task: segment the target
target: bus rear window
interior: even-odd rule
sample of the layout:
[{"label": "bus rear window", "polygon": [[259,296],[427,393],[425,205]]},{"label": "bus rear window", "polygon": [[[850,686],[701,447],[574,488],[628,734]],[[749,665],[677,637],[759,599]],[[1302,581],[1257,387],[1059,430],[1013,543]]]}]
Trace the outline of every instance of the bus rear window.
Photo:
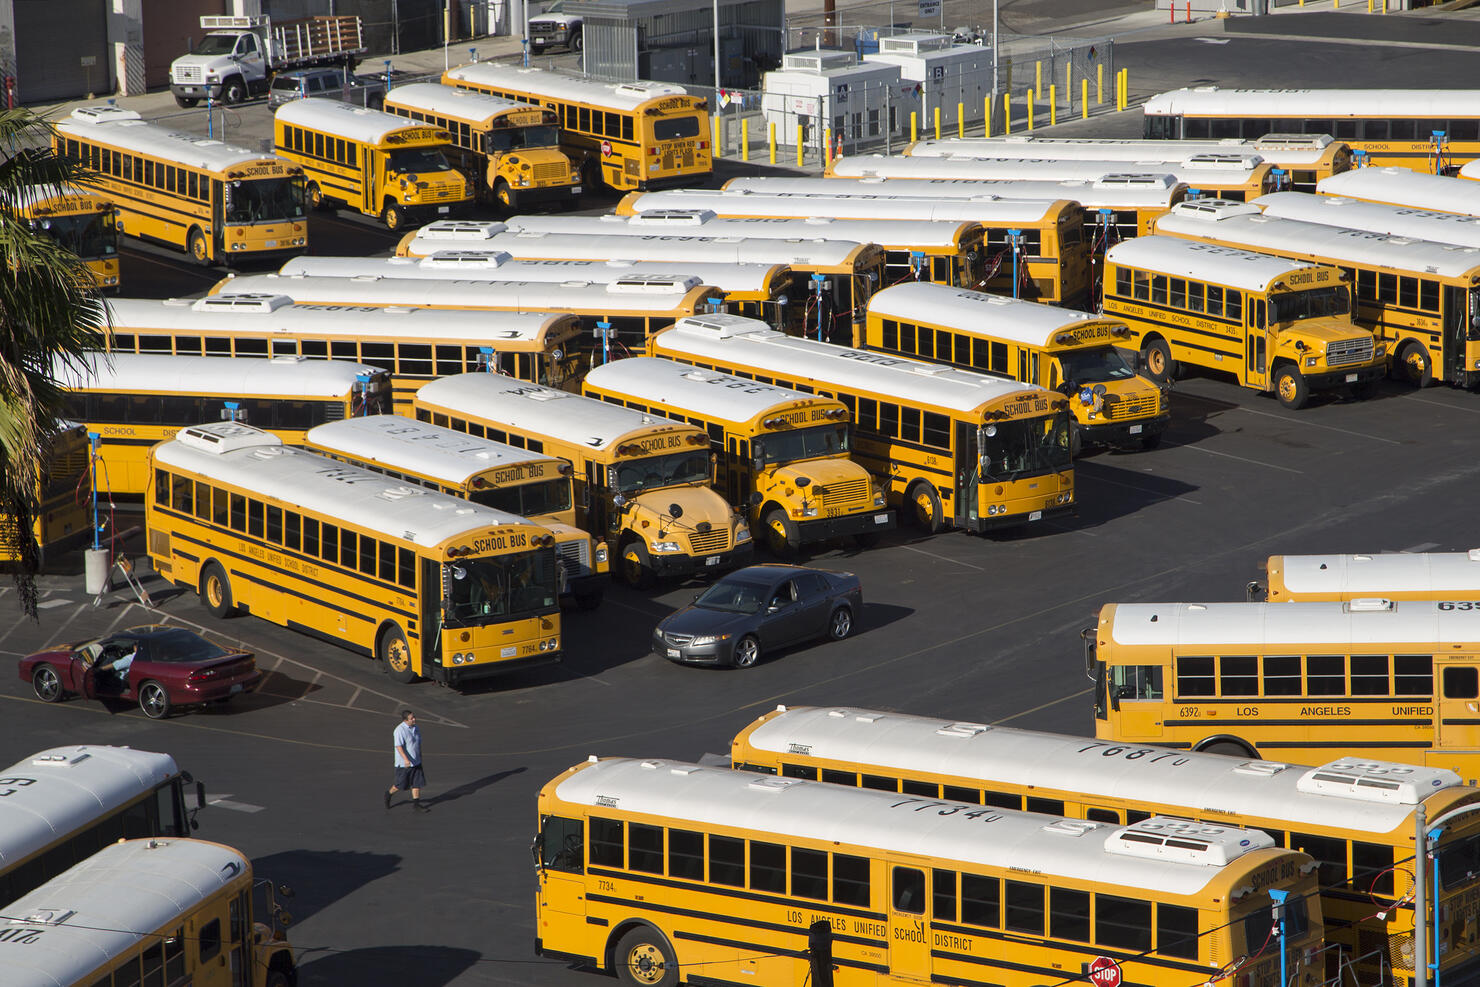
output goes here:
[{"label": "bus rear window", "polygon": [[659,120],[654,123],[654,139],[661,141],[697,137],[700,133],[700,124],[697,116],[686,116],[677,118]]}]

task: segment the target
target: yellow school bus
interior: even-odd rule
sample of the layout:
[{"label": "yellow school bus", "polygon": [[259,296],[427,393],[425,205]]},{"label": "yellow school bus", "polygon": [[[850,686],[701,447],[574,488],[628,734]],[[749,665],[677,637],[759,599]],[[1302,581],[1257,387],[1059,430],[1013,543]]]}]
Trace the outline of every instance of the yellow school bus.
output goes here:
[{"label": "yellow school bus", "polygon": [[1346,757],[1317,767],[1281,764],[1253,765],[1239,758],[1139,745],[1117,745],[1080,737],[867,709],[781,706],[751,723],[733,739],[730,759],[736,769],[1033,812],[1118,825],[1161,815],[1266,832],[1279,844],[1315,857],[1328,942],[1338,945],[1347,983],[1400,983],[1413,976],[1415,817],[1421,806],[1430,822],[1461,812],[1431,844],[1441,863],[1436,913],[1451,916],[1437,936],[1438,982],[1469,982],[1480,965],[1480,943],[1454,931],[1480,919],[1480,872],[1459,863],[1480,846],[1480,791],[1450,771]]},{"label": "yellow school bus", "polygon": [[300,165],[307,177],[307,203],[313,208],[336,204],[379,219],[389,230],[461,213],[474,197],[473,182],[450,165],[444,153],[452,138],[444,128],[413,123],[390,113],[323,98],[305,98],[280,105],[275,113],[275,153]]},{"label": "yellow school bus", "polygon": [[842,401],[854,421],[855,457],[872,474],[889,477],[888,500],[924,531],[934,533],[951,526],[978,532],[1035,522],[1073,511],[1074,485],[1067,398],[1033,386],[948,367],[784,335],[757,321],[726,315],[684,319],[648,340],[647,354]]},{"label": "yellow school bus", "polygon": [[747,564],[753,555],[752,535],[742,515],[713,490],[708,434],[700,427],[576,395],[485,374],[466,374],[433,381],[420,388],[415,401],[416,419],[500,441],[517,441],[529,448],[571,462],[577,487],[578,524],[616,548],[619,576],[634,586],[648,586],[658,577],[716,573]]},{"label": "yellow school bus", "polygon": [[1159,381],[1170,381],[1181,363],[1233,375],[1238,384],[1275,395],[1284,407],[1303,408],[1312,392],[1344,388],[1360,399],[1372,396],[1387,368],[1387,346],[1352,320],[1350,289],[1341,271],[1333,267],[1294,261],[1210,243],[1193,243],[1166,236],[1146,236],[1115,245],[1106,253],[1101,312],[1125,322],[1132,331],[1125,344],[1139,349],[1144,366]]},{"label": "yellow school bus", "polygon": [[409,482],[529,519],[546,527],[554,534],[561,597],[571,599],[583,610],[600,604],[609,574],[608,545],[576,527],[573,470],[569,462],[522,447],[396,415],[381,413],[317,425],[306,433],[303,444],[309,450],[404,481]]},{"label": "yellow school bus", "polygon": [[[41,456],[42,470],[35,483],[37,511],[32,520],[32,532],[37,551],[38,568],[43,568],[70,549],[83,544],[91,533],[88,515],[90,508],[90,443],[85,424],[61,420],[48,436]],[[4,538],[0,543],[0,564],[13,563],[19,559],[17,542]],[[12,514],[0,512],[0,526],[11,529],[16,523]]]},{"label": "yellow school bus", "polygon": [[1337,748],[1351,756],[1450,769],[1467,779],[1480,778],[1480,742],[1473,708],[1480,699],[1480,603],[1472,601],[1394,600],[1371,597],[1336,602],[1110,604],[1101,609],[1097,626],[1084,630],[1087,672],[1095,682],[1096,737],[1103,740],[1311,762]]},{"label": "yellow school bus", "polygon": [[554,537],[547,528],[522,518],[282,444],[276,436],[232,421],[188,427],[150,451],[151,481],[145,503],[148,551],[156,572],[169,583],[198,591],[207,609],[218,618],[247,613],[374,657],[393,680],[407,684],[422,676],[450,686],[560,659],[560,619]]},{"label": "yellow school bus", "polygon": [[432,83],[419,83],[396,87],[386,95],[384,111],[446,130],[451,137],[449,153],[462,173],[478,177],[477,193],[510,212],[534,206],[575,204],[583,191],[574,162],[559,149],[559,120],[554,111],[484,93]]},{"label": "yellow school bus", "polygon": [[1265,580],[1247,583],[1247,597],[1253,601],[1263,594],[1269,602],[1350,600],[1369,597],[1397,600],[1480,600],[1480,549],[1466,552],[1424,553],[1399,552],[1339,555],[1271,555],[1263,565]]},{"label": "yellow school bus", "polygon": [[562,147],[577,164],[585,188],[594,189],[603,184],[617,191],[641,190],[703,183],[710,175],[713,167],[706,99],[690,95],[682,86],[652,81],[609,83],[548,70],[483,62],[454,67],[443,74],[441,83],[550,109],[558,116]]},{"label": "yellow school bus", "polygon": [[1157,446],[1171,418],[1168,389],[1139,374],[1114,343],[1127,339],[1132,332],[1124,323],[1028,301],[922,283],[888,287],[871,298],[862,348],[912,357],[1012,379],[1067,394],[1073,418],[1071,447],[1077,452],[1082,444],[1150,449]]},{"label": "yellow school bus", "polygon": [[137,112],[110,105],[81,107],[56,125],[53,152],[90,172],[89,186],[117,207],[117,229],[126,235],[185,250],[196,264],[208,265],[291,256],[308,249],[304,170],[290,160],[144,122]]},{"label": "yellow school bus", "polygon": [[886,485],[850,458],[849,413],[839,401],[656,358],[632,357],[593,368],[583,383],[584,394],[613,404],[694,424],[706,430],[716,459],[716,483],[731,504],[745,504],[751,528],[762,532],[773,554],[783,557],[795,556],[805,546],[848,535],[863,545],[873,545],[881,533],[894,527],[894,514],[886,506]]},{"label": "yellow school bus", "polygon": [[55,185],[33,185],[21,187],[10,197],[0,201],[0,206],[33,231],[53,240],[76,256],[89,270],[97,287],[107,293],[114,293],[120,286],[119,263],[117,244],[117,208],[102,194],[79,185],[66,188]]},{"label": "yellow school bus", "polygon": [[[1316,983],[1324,928],[1312,857],[1276,846],[1265,833],[1158,816],[1127,826],[1012,811],[933,797],[867,790],[672,761],[593,757],[550,780],[540,791],[535,845],[537,953],[616,974],[626,984],[671,985],[700,975],[714,983],[805,984],[821,969],[837,987],[989,983],[1015,987],[1086,980],[1088,970],[1147,987],[1184,987],[1237,971],[1238,982],[1254,987]],[[1274,932],[1276,903],[1284,901],[1282,929]]]}]

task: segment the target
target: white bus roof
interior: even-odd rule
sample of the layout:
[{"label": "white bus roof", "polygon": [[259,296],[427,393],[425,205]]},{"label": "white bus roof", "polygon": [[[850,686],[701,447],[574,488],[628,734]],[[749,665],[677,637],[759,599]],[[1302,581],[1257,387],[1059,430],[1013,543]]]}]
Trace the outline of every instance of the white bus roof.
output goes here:
[{"label": "white bus roof", "polygon": [[530,260],[583,258],[618,262],[672,265],[696,261],[707,265],[724,263],[835,266],[855,264],[865,248],[861,243],[836,239],[771,239],[762,237],[693,235],[632,230],[602,230],[588,234],[531,232],[502,233],[472,246],[465,241],[442,241],[432,238],[411,240],[412,248],[426,256],[449,248],[465,255],[485,251]]},{"label": "white bus roof", "polygon": [[1294,272],[1308,269],[1316,265],[1221,245],[1157,235],[1134,238],[1114,245],[1106,253],[1106,260],[1176,277],[1187,277],[1248,291],[1260,292],[1267,291],[1271,282]]},{"label": "white bus roof", "polygon": [[833,165],[833,175],[842,178],[882,177],[887,178],[952,178],[1042,181],[1095,181],[1128,174],[1164,175],[1195,188],[1209,183],[1226,184],[1252,181],[1257,172],[1270,166],[1256,155],[1226,155],[1207,154],[1193,156],[1179,163],[1157,161],[1020,159],[949,157],[902,157],[871,155],[845,157]]},{"label": "white bus roof", "polygon": [[728,292],[766,292],[784,271],[780,264],[704,262],[693,251],[694,261],[581,260],[564,257],[516,258],[504,251],[475,251],[450,249],[433,252],[423,257],[362,258],[304,256],[288,261],[278,273],[285,276],[328,277],[373,277],[505,283],[518,281],[527,282],[608,284],[638,276],[692,280]]},{"label": "white bus roof", "polygon": [[1264,211],[1265,215],[1453,245],[1480,248],[1480,218],[1455,213],[1424,210],[1331,195],[1317,195],[1294,191],[1273,193],[1255,199],[1250,202]]},{"label": "white bus roof", "polygon": [[115,298],[108,300],[114,333],[142,333],[161,331],[267,335],[294,338],[299,336],[337,338],[367,341],[399,341],[442,340],[470,346],[518,342],[542,343],[549,334],[570,330],[578,321],[570,314],[448,310],[356,304],[342,305],[297,304],[283,294],[251,295],[234,291],[230,294],[211,295],[200,299],[149,299]]},{"label": "white bus roof", "polygon": [[276,435],[237,422],[218,422],[183,428],[174,438],[153,447],[153,463],[158,467],[182,469],[243,488],[286,505],[322,513],[350,525],[404,539],[426,548],[435,548],[450,539],[480,532],[492,527],[522,527],[539,536],[546,530],[521,517],[415,485],[411,485],[298,448],[286,447]]},{"label": "white bus roof", "polygon": [[893,355],[887,355],[791,336],[771,329],[762,321],[731,315],[709,315],[682,319],[653,337],[662,357],[690,356],[763,373],[809,378],[817,387],[834,387],[841,383],[924,406],[936,406],[968,414],[991,402],[1017,394],[1040,392],[1035,386]]},{"label": "white bus roof", "polygon": [[1480,168],[1473,167],[1474,161],[1467,162],[1460,167],[1457,173],[1460,178],[1467,180],[1475,180],[1480,179]]},{"label": "white bus roof", "polygon": [[863,178],[757,177],[737,178],[726,182],[725,189],[791,195],[869,195],[877,193],[911,198],[982,201],[994,199],[1047,201],[1070,200],[1089,208],[1167,208],[1184,197],[1188,187],[1168,174],[1113,175],[1097,181],[1059,181],[978,180],[958,178],[935,178],[921,179],[869,177]]},{"label": "white bus roof", "polygon": [[631,435],[669,429],[695,430],[695,426],[564,391],[492,374],[466,373],[437,379],[424,384],[417,393],[417,401],[460,414],[467,414],[548,436],[568,444],[595,450],[606,450]]},{"label": "white bus roof", "polygon": [[308,128],[369,145],[381,145],[391,134],[410,129],[438,128],[433,125],[393,114],[332,99],[309,97],[281,104],[276,111],[276,119],[288,124]]},{"label": "white bus roof", "polygon": [[800,209],[793,201],[788,215],[769,217],[721,217],[709,208],[646,210],[637,215],[589,217],[536,215],[511,217],[507,225],[514,232],[639,235],[708,236],[810,240],[818,238],[866,243],[948,247],[956,246],[979,225],[973,220],[908,220],[856,219],[796,215],[810,210]]},{"label": "white bus roof", "polygon": [[819,212],[840,219],[889,220],[970,223],[1039,223],[1051,221],[1068,203],[1064,200],[1049,202],[1028,199],[932,200],[889,194],[855,195],[775,195],[745,190],[678,189],[630,195],[623,204],[640,213],[669,209],[710,210],[718,215],[792,218],[801,213]]},{"label": "white bus roof", "polygon": [[369,365],[345,361],[286,356],[270,358],[184,356],[117,352],[86,354],[79,365],[58,359],[53,361],[52,378],[61,387],[72,391],[137,392],[148,394],[216,394],[245,397],[262,396],[293,398],[346,397],[362,377],[385,377],[386,371]]},{"label": "white bus roof", "polygon": [[1215,87],[1194,87],[1165,92],[1150,97],[1142,108],[1146,115],[1248,116],[1322,118],[1425,118],[1474,117],[1480,104],[1480,90],[1444,89],[1226,89]]},{"label": "white bus roof", "polygon": [[[1051,305],[927,282],[906,282],[883,289],[871,296],[868,303],[868,314],[920,323],[957,327],[971,333],[992,336],[1031,346],[1051,346],[1057,333],[1078,329],[1092,323],[1123,325],[1122,320],[1083,313]],[[1109,344],[1107,336],[1100,344]]]},{"label": "white bus roof", "polygon": [[1320,194],[1344,196],[1416,208],[1460,213],[1480,217],[1480,183],[1471,183],[1465,179],[1427,174],[1400,167],[1368,167],[1344,172],[1318,181],[1317,190]]},{"label": "white bus roof", "polygon": [[122,151],[161,158],[178,164],[210,171],[223,171],[233,166],[276,158],[272,153],[256,151],[190,133],[171,130],[163,126],[142,120],[135,111],[109,106],[75,108],[70,116],[55,123],[61,135],[107,144]]},{"label": "white bus roof", "polygon": [[326,449],[330,449],[356,460],[373,463],[394,470],[410,471],[452,486],[463,486],[475,476],[495,469],[537,462],[548,462],[555,457],[399,415],[383,414],[350,418],[315,426],[305,434],[305,442]]},{"label": "white bus roof", "polygon": [[[965,779],[989,790],[1000,784],[1067,791],[1137,803],[1185,807],[1199,815],[1250,816],[1286,821],[1285,830],[1298,825],[1318,825],[1372,833],[1390,833],[1413,815],[1413,807],[1434,792],[1463,784],[1453,771],[1363,760],[1359,768],[1344,759],[1314,768],[1212,754],[1130,746],[1151,755],[1132,759],[1102,756],[1107,745],[1082,737],[858,708],[783,707],[773,717],[751,730],[747,739],[753,747],[776,754],[803,751],[810,757]],[[1354,777],[1343,785],[1335,779],[1342,775],[1381,776],[1391,786],[1359,785]]]},{"label": "white bus roof", "polygon": [[1374,264],[1385,268],[1454,277],[1465,276],[1480,266],[1480,250],[1264,215],[1252,204],[1213,199],[1182,202],[1154,221],[1155,232],[1206,238],[1252,250],[1296,251],[1318,255],[1323,264],[1355,263]]},{"label": "white bus roof", "polygon": [[518,281],[502,282],[381,277],[373,275],[350,277],[314,277],[269,274],[240,276],[222,284],[222,294],[279,294],[310,303],[331,304],[498,309],[530,313],[582,308],[616,313],[666,311],[674,310],[690,292],[702,286],[697,277],[634,275],[606,283],[575,281],[560,283]]},{"label": "white bus roof", "polygon": [[720,420],[733,424],[745,424],[763,415],[814,405],[838,403],[830,399],[659,358],[631,357],[595,367],[586,375],[585,382],[592,387],[625,395],[640,401],[660,402],[666,406],[708,420]]},{"label": "white bus roof", "polygon": [[489,94],[433,83],[416,83],[394,87],[388,92],[385,99],[386,103],[441,116],[475,121],[478,126],[487,127],[496,119],[514,110],[528,111],[532,108],[530,104],[506,99]]},{"label": "white bus roof", "polygon": [[[916,812],[912,801],[897,794],[670,761],[617,758],[587,763],[555,785],[555,797],[600,812],[602,808],[707,825],[737,828],[759,837],[767,835],[813,840],[832,845],[894,851],[921,860],[938,860],[1076,879],[1104,889],[1142,889],[1155,893],[1194,895],[1206,887],[1229,861],[1274,844],[1265,833],[1156,817],[1128,827],[978,806],[981,814],[971,818],[962,813]],[[1195,836],[1199,847],[1153,857],[1147,844],[1122,839],[1127,833]]]},{"label": "white bus roof", "polygon": [[1454,553],[1383,553],[1340,555],[1292,555],[1278,556],[1283,584],[1292,592],[1309,593],[1356,593],[1379,598],[1386,593],[1424,592],[1437,593],[1448,592],[1469,593],[1480,587],[1480,550]]},{"label": "white bus roof", "polygon": [[1213,603],[1156,603],[1115,605],[1114,620],[1107,631],[1118,645],[1175,646],[1233,646],[1257,648],[1264,645],[1364,646],[1381,642],[1417,646],[1458,644],[1480,641],[1480,611],[1441,610],[1437,601],[1394,601],[1373,598],[1346,602]]},{"label": "white bus roof", "polygon": [[536,98],[547,98],[560,101],[573,101],[624,112],[641,109],[654,100],[688,95],[687,90],[675,84],[648,81],[609,83],[548,70],[485,62],[478,62],[451,68],[443,76],[450,83],[464,82],[531,94]]},{"label": "white bus roof", "polygon": [[0,800],[0,870],[5,870],[66,835],[118,809],[181,773],[172,756],[119,746],[75,745],[44,750],[5,768],[3,777],[35,779],[30,785],[14,786],[10,796]]},{"label": "white bus roof", "polygon": [[1087,160],[1153,162],[1179,162],[1194,154],[1255,154],[1281,167],[1317,164],[1335,141],[1329,135],[1271,134],[1257,139],[1177,140],[1083,138],[1051,138],[1032,135],[1011,135],[995,137],[924,139],[915,142],[905,149],[904,156],[931,157],[1026,158],[1061,160]]},{"label": "white bus roof", "polygon": [[[0,964],[7,987],[55,987],[90,982],[90,974],[177,922],[183,926],[188,912],[251,871],[247,857],[227,846],[192,839],[139,839],[113,843],[15,902],[0,906],[10,935],[0,939]],[[22,929],[39,930],[38,936],[18,935]]]}]

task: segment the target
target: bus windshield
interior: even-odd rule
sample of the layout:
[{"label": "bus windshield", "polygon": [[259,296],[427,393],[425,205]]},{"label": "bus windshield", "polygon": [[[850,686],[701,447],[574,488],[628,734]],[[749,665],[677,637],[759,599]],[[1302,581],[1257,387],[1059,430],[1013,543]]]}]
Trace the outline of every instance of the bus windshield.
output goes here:
[{"label": "bus windshield", "polygon": [[630,494],[672,486],[708,482],[711,476],[708,450],[695,450],[620,462],[616,468],[615,492]]},{"label": "bus windshield", "polygon": [[560,479],[478,491],[470,497],[473,502],[528,518],[568,511],[572,507],[571,484],[568,479]]},{"label": "bus windshield", "polygon": [[1128,379],[1135,376],[1135,372],[1126,361],[1120,350],[1110,345],[1061,352],[1058,357],[1063,379],[1078,385]]},{"label": "bus windshield", "polygon": [[554,549],[540,549],[507,555],[462,560],[448,566],[448,597],[444,620],[448,626],[480,625],[549,609],[557,606],[557,570]]},{"label": "bus windshield", "polygon": [[80,258],[87,259],[114,255],[117,251],[117,233],[114,215],[111,210],[103,213],[91,213],[54,216],[40,220],[39,226],[44,233]]},{"label": "bus windshield", "polygon": [[558,146],[558,129],[554,126],[539,126],[494,130],[488,133],[485,153],[491,154],[524,148],[553,147]]},{"label": "bus windshield", "polygon": [[304,217],[305,183],[303,178],[294,176],[281,178],[269,178],[244,181],[236,180],[225,183],[224,222],[235,224],[277,222]]},{"label": "bus windshield", "polygon": [[1349,292],[1347,286],[1331,286],[1274,294],[1269,297],[1269,322],[1274,323],[1313,318],[1346,315],[1349,311]]},{"label": "bus windshield", "polygon": [[763,460],[766,465],[773,465],[828,456],[847,452],[849,448],[847,427],[840,425],[826,425],[769,434],[752,440],[752,455]]},{"label": "bus windshield", "polygon": [[1033,474],[1069,469],[1070,463],[1069,421],[1066,413],[1049,415],[988,425],[982,432],[983,441],[981,452],[985,462],[984,479],[1004,479],[1026,473]]},{"label": "bus windshield", "polygon": [[421,147],[401,149],[391,152],[388,158],[386,171],[408,174],[418,174],[452,170],[441,150],[434,147]]}]

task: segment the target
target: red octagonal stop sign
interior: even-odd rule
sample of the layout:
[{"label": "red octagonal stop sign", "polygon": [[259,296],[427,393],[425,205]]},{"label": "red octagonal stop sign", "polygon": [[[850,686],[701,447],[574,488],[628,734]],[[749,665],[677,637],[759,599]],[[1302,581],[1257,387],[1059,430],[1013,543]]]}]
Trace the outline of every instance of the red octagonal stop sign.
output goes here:
[{"label": "red octagonal stop sign", "polygon": [[611,142],[607,140],[602,140],[600,147],[601,154],[605,157],[611,156],[613,152],[613,148]]},{"label": "red octagonal stop sign", "polygon": [[1109,957],[1101,956],[1093,960],[1089,966],[1089,976],[1092,983],[1098,987],[1120,987],[1122,980],[1122,971],[1117,961]]}]

